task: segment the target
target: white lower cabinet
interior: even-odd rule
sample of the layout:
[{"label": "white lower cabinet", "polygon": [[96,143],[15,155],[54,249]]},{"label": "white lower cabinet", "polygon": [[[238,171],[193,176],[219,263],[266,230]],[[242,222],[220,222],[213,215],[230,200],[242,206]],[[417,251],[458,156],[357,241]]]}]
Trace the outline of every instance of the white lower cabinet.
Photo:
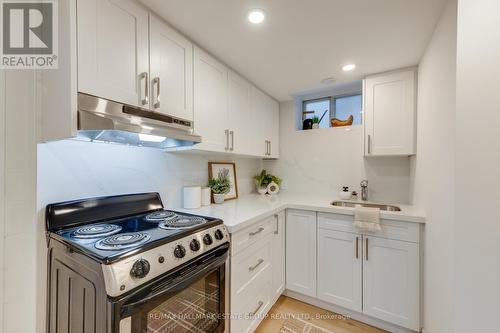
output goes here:
[{"label": "white lower cabinet", "polygon": [[308,296],[316,297],[316,212],[297,210],[287,210],[286,223],[286,289],[297,292]]},{"label": "white lower cabinet", "polygon": [[230,331],[238,333],[249,333],[254,331],[272,305],[284,290],[285,279],[285,247],[285,214],[282,212],[271,216],[231,235],[231,251],[230,302],[230,310],[231,314]]},{"label": "white lower cabinet", "polygon": [[370,236],[364,236],[365,254],[363,264],[363,313],[413,330],[420,330],[420,298],[420,281],[420,265],[419,244]]},{"label": "white lower cabinet", "polygon": [[318,279],[318,298],[327,302],[333,303],[351,310],[362,312],[362,267],[363,263],[362,254],[362,235],[322,229],[318,229],[318,265],[317,269]]}]

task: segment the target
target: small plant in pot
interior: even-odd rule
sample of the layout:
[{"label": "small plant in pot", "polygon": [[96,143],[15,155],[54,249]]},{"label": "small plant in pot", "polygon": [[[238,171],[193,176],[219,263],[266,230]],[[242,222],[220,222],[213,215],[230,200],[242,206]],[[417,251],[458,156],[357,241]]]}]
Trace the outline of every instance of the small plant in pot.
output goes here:
[{"label": "small plant in pot", "polygon": [[272,189],[272,193],[277,193],[279,190],[279,186],[281,186],[282,181],[280,178],[268,173],[267,172],[266,170],[262,170],[260,174],[253,177],[257,190],[258,194],[264,194],[268,193],[270,189]]},{"label": "small plant in pot", "polygon": [[312,123],[312,128],[315,129],[319,128],[319,125],[320,121],[319,117],[315,116],[314,116],[312,120],[313,124]]},{"label": "small plant in pot", "polygon": [[216,204],[220,204],[224,202],[225,195],[229,192],[230,188],[230,183],[228,175],[230,170],[224,169],[219,171],[217,177],[213,178],[209,181],[209,186],[213,194],[214,201]]}]

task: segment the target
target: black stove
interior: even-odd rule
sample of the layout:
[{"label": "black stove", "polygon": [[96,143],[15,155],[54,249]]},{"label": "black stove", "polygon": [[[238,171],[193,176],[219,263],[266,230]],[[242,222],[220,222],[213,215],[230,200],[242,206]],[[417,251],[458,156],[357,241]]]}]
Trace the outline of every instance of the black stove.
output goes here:
[{"label": "black stove", "polygon": [[[50,332],[61,325],[84,322],[102,332],[118,333],[147,332],[158,332],[158,327],[172,327],[172,331],[182,330],[188,320],[197,332],[210,333],[224,332],[225,320],[219,319],[224,312],[227,293],[225,279],[227,268],[226,262],[229,254],[229,234],[220,219],[173,211],[165,209],[158,193],[146,193],[87,199],[47,205],[46,220],[48,247],[49,309],[48,318]],[[207,315],[206,319],[172,319],[172,316],[157,316],[158,313],[170,314],[174,312],[184,313],[197,312],[198,308],[182,306],[194,302],[193,295],[203,300],[198,304]],[[84,317],[90,313],[95,315],[91,318]]]}]

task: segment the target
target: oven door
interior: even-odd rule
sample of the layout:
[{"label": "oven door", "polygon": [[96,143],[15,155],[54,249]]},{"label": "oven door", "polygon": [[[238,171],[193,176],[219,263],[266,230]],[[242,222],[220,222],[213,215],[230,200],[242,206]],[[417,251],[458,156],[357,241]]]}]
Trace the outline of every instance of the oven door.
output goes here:
[{"label": "oven door", "polygon": [[114,332],[125,333],[164,333],[169,332],[184,333],[221,333],[225,331],[225,310],[226,290],[225,273],[228,254],[229,244],[225,244],[211,252],[197,258],[192,262],[144,286],[139,290],[114,304]]}]

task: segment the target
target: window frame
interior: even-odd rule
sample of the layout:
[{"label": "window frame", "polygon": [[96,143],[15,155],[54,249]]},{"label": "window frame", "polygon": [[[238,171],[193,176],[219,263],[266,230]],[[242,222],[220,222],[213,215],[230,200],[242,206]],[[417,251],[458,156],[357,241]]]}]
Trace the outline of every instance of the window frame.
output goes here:
[{"label": "window frame", "polygon": [[[335,96],[326,96],[324,97],[315,98],[304,100],[302,100],[302,120],[303,122],[306,118],[306,109],[305,107],[306,103],[322,101],[327,100],[329,101],[329,119],[331,120],[333,101]],[[327,127],[330,128],[331,126]]]},{"label": "window frame", "polygon": [[335,101],[339,98],[343,98],[356,96],[360,96],[361,98],[361,123],[357,125],[350,125],[352,126],[356,126],[363,125],[364,120],[363,113],[363,95],[362,91],[358,91],[360,92],[343,94],[332,96],[331,95],[332,100],[332,104],[330,108],[330,113],[332,114],[333,112],[333,117],[330,118],[330,120],[336,117],[336,105]]}]

